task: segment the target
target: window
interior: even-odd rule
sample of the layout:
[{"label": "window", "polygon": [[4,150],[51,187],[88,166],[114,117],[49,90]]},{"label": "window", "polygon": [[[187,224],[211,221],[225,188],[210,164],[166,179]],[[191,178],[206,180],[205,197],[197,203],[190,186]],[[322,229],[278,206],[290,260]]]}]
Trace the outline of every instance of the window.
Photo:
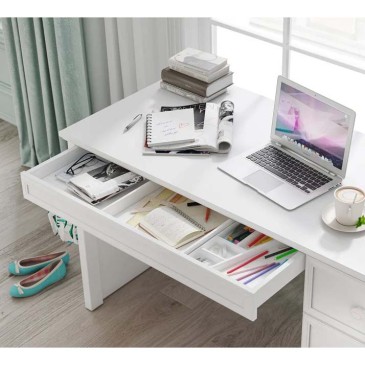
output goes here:
[{"label": "window", "polygon": [[365,88],[365,18],[216,18],[212,18],[211,23],[213,38],[213,49],[217,54],[227,57],[232,69],[235,73],[234,78],[235,84],[273,99],[275,94],[276,79],[278,74],[286,76],[356,111],[357,115],[354,128],[365,133],[365,104],[362,100]]}]

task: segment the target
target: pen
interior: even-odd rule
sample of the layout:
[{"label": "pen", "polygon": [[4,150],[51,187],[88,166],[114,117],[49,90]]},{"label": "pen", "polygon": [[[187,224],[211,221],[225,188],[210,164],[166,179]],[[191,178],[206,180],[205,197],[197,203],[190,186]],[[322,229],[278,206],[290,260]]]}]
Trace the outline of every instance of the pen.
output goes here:
[{"label": "pen", "polygon": [[126,126],[123,132],[124,133],[125,133],[130,129],[142,118],[142,114],[138,114],[138,115],[134,117],[132,121]]},{"label": "pen", "polygon": [[278,251],[272,253],[265,256],[265,259],[275,256],[276,256],[292,249],[292,247],[289,247],[282,249]]},{"label": "pen", "polygon": [[211,213],[211,209],[210,208],[206,208],[205,222],[207,222],[209,219]]},{"label": "pen", "polygon": [[243,239],[247,237],[252,233],[248,231],[245,231],[245,232],[240,235],[239,235],[235,237],[234,238],[233,242],[236,244],[243,240]]},{"label": "pen", "polygon": [[229,274],[248,264],[265,255],[269,253],[269,252],[267,249],[259,254],[249,259],[243,263],[235,267],[234,268],[227,271],[227,274]]},{"label": "pen", "polygon": [[292,249],[275,257],[276,260],[278,260],[284,257],[294,253],[298,251],[296,249]]},{"label": "pen", "polygon": [[228,240],[233,242],[236,237],[243,234],[243,233],[247,232],[244,228],[244,226],[240,225],[242,226],[239,226],[233,231],[229,234],[228,233],[227,240]]},{"label": "pen", "polygon": [[187,206],[191,207],[192,206],[197,206],[202,205],[200,203],[196,202],[189,202],[188,201]]}]

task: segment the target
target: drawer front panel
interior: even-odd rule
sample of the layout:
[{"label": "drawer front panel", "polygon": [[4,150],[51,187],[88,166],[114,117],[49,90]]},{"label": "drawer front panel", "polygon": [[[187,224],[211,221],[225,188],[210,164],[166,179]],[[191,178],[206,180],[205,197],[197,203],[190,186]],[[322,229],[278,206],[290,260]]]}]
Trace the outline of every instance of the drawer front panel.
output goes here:
[{"label": "drawer front panel", "polygon": [[[69,192],[54,178],[55,172],[75,159],[76,155],[81,155],[86,152],[76,147],[49,160],[35,168],[22,173],[22,180],[24,196],[31,201],[56,214],[62,215],[85,230],[118,249],[170,276],[251,320],[257,319],[257,307],[273,295],[295,277],[304,270],[304,254],[298,253],[292,257],[255,290],[248,288],[224,274],[207,266],[188,255],[190,249],[176,249],[163,242],[159,241],[122,221],[119,213],[136,203],[159,187],[150,181],[131,192],[112,200],[109,205],[91,206]],[[195,247],[203,243],[226,228],[232,222],[227,218],[226,222],[194,243]]]},{"label": "drawer front panel", "polygon": [[314,261],[312,268],[312,285],[311,298],[308,309],[331,318],[331,320],[337,321],[364,334],[365,334],[365,283],[336,269],[330,267],[324,264]]},{"label": "drawer front panel", "polygon": [[342,332],[307,315],[305,315],[303,319],[303,324],[306,328],[306,334],[307,338],[303,339],[302,347],[334,347],[338,348],[345,347],[364,347],[364,345],[361,341]]}]

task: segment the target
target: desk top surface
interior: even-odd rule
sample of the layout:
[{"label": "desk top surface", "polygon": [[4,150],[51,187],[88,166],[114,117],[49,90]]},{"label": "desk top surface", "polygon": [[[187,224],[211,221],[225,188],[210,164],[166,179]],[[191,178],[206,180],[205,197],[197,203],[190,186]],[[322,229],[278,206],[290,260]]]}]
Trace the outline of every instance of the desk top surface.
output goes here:
[{"label": "desk top surface", "polygon": [[[195,156],[142,156],[142,148],[144,141],[144,121],[140,121],[127,133],[123,134],[123,130],[136,114],[158,111],[162,105],[167,106],[192,104],[192,101],[159,88],[158,82],[140,91],[61,131],[60,136],[69,142],[138,173],[155,182],[203,204],[235,220],[246,224],[289,245],[307,254],[359,278],[365,280],[365,233],[344,233],[332,230],[321,221],[322,209],[333,201],[333,190],[293,211],[288,211],[222,172],[217,167],[220,163],[250,148],[269,142],[273,107],[273,101],[235,86],[229,87],[229,92],[216,99],[216,103],[227,98],[235,103],[233,148],[228,155]],[[354,133],[347,174],[344,184],[365,187],[365,134]]]}]

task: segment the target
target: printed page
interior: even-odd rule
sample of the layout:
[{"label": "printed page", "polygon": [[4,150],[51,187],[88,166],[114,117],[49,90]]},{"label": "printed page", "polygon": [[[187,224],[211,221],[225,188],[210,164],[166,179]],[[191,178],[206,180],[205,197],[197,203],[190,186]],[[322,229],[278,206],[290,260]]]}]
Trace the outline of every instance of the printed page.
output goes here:
[{"label": "printed page", "polygon": [[148,138],[148,146],[160,146],[160,145],[188,143],[194,142],[195,138],[194,119],[193,110],[189,109],[185,109],[181,110],[174,110],[166,112],[160,112],[151,114],[149,137]]},{"label": "printed page", "polygon": [[140,222],[141,227],[145,229],[157,238],[162,240],[172,246],[176,246],[188,237],[192,237],[194,232],[198,234],[202,232],[202,230],[198,228],[169,207],[159,207],[147,214]]},{"label": "printed page", "polygon": [[232,145],[233,131],[233,118],[234,106],[233,102],[227,100],[222,102],[219,112],[219,120],[220,120],[218,128],[218,133],[217,142],[219,153],[228,153],[230,150]]}]

